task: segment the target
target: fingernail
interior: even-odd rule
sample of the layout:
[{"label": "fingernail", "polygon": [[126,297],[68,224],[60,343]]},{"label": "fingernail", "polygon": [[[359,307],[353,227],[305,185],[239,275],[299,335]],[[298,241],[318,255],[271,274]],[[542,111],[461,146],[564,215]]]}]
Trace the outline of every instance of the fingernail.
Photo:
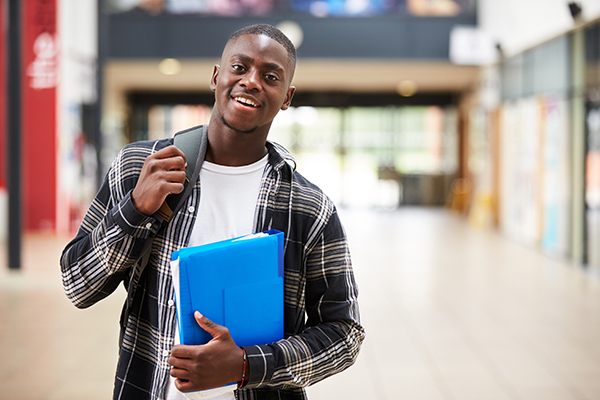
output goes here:
[{"label": "fingernail", "polygon": [[198,318],[202,318],[204,316],[198,311],[195,312],[195,313]]}]

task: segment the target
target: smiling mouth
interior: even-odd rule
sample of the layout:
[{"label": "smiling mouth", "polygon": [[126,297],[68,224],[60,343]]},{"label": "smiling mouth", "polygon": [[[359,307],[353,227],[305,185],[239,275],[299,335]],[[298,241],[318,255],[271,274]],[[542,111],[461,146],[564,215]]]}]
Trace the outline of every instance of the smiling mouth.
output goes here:
[{"label": "smiling mouth", "polygon": [[243,105],[246,106],[250,107],[255,108],[259,107],[259,105],[251,100],[241,97],[234,97],[234,100]]}]

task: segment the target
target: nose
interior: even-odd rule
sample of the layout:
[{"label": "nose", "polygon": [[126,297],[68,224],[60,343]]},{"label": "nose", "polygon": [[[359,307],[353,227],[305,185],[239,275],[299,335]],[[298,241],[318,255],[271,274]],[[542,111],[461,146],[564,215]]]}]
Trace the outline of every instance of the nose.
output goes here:
[{"label": "nose", "polygon": [[260,75],[258,70],[254,69],[250,69],[243,77],[240,82],[241,85],[246,87],[249,90],[261,90]]}]

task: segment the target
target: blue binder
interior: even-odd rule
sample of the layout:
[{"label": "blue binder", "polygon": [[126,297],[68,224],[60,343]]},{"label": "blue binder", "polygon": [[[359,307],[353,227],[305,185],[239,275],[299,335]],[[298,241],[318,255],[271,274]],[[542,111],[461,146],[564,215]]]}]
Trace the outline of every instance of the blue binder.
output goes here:
[{"label": "blue binder", "polygon": [[283,338],[283,232],[271,230],[260,233],[194,247],[180,249],[172,254],[172,268],[181,345],[197,345],[206,343],[213,337],[197,325],[193,312],[198,311],[217,324],[227,327],[237,345],[242,346],[271,343]]}]

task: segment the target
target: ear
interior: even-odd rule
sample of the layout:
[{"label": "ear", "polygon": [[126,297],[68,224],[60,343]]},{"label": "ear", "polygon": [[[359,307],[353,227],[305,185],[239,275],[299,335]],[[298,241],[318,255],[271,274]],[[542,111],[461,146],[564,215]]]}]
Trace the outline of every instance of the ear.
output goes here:
[{"label": "ear", "polygon": [[296,89],[294,86],[290,86],[287,91],[285,100],[281,108],[281,110],[286,110],[288,109],[290,105],[294,94]]},{"label": "ear", "polygon": [[219,73],[220,67],[219,65],[215,65],[213,71],[213,72],[210,83],[210,88],[213,93],[216,89],[217,83],[217,78]]}]

